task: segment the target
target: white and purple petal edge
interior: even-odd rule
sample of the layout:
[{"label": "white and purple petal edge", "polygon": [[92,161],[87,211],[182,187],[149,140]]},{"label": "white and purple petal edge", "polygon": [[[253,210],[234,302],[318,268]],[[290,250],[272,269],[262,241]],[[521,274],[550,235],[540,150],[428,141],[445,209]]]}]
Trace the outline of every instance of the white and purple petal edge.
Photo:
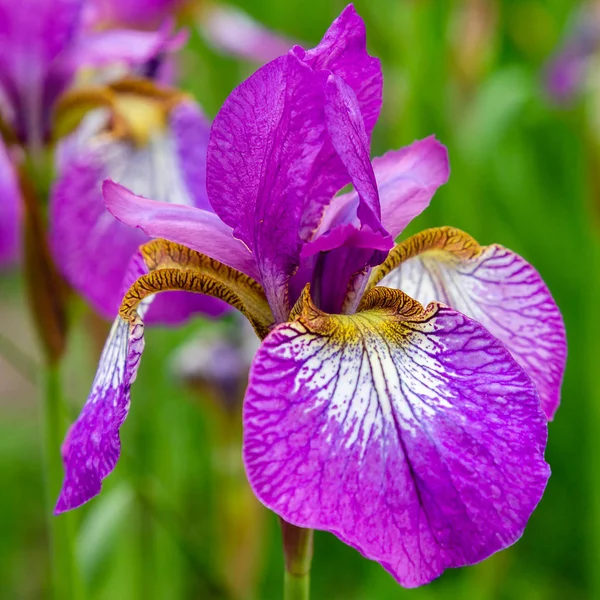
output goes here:
[{"label": "white and purple petal edge", "polygon": [[153,298],[149,297],[139,305],[136,318],[130,323],[118,316],[114,322],[104,348],[90,394],[77,420],[70,429],[62,448],[63,461],[65,466],[65,478],[55,510],[55,515],[76,508],[100,493],[103,479],[111,473],[119,459],[121,447],[119,431],[127,416],[130,405],[130,389],[136,377],[144,346],[144,331],[143,316]]},{"label": "white and purple petal edge", "polygon": [[518,255],[499,245],[490,245],[472,259],[461,259],[449,253],[427,252],[409,259],[381,280],[380,285],[401,290],[423,304],[436,300],[449,305],[481,323],[504,344],[536,384],[542,407],[548,418],[552,419],[560,403],[560,391],[565,368],[567,352],[566,336],[562,316],[548,288],[535,268]]}]

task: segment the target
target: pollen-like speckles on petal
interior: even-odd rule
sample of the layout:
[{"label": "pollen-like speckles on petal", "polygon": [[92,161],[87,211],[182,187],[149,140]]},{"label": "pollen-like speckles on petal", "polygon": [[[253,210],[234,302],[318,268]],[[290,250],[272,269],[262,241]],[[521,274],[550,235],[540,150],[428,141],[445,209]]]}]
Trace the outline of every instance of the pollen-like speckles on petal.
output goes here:
[{"label": "pollen-like speckles on petal", "polygon": [[273,320],[263,289],[256,281],[244,274],[211,258],[178,244],[166,240],[158,239],[143,245],[140,250],[145,263],[150,272],[137,279],[126,293],[120,309],[120,315],[127,320],[131,312],[143,298],[162,291],[177,290],[201,293],[223,300],[239,310],[247,317],[260,337],[264,337],[268,332]]},{"label": "pollen-like speckles on petal", "polygon": [[375,270],[370,283],[402,290],[424,305],[435,300],[446,304],[478,321],[503,343],[532,378],[538,389],[542,406],[548,418],[552,418],[560,402],[560,389],[566,361],[566,338],[561,314],[539,273],[520,256],[499,245],[481,247],[469,236],[459,230],[445,227],[426,231],[412,237],[395,247],[386,261]]},{"label": "pollen-like speckles on petal", "polygon": [[384,308],[373,307],[354,316],[326,315],[308,304],[296,321],[277,326],[264,341],[254,360],[244,407],[244,458],[250,483],[263,503],[293,525],[329,530],[373,560],[377,560],[405,586],[422,585],[439,575],[444,569],[474,563],[517,540],[543,492],[549,472],[543,457],[547,426],[532,382],[503,346],[478,323],[447,307],[433,305],[420,313],[406,300],[410,315],[402,317],[402,293],[391,290],[400,304],[395,309],[389,300]]}]

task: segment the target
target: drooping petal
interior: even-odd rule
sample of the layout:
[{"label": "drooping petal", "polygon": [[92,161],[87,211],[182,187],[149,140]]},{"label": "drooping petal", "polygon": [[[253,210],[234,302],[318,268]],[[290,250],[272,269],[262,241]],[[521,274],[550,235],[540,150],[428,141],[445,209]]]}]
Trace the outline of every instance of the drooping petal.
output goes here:
[{"label": "drooping petal", "polygon": [[123,223],[131,227],[137,227],[150,237],[161,237],[188,247],[218,260],[256,279],[258,275],[254,258],[245,245],[233,237],[232,229],[226,225],[213,213],[187,206],[154,201],[138,196],[112,181],[106,181],[103,185],[104,201],[110,213]]},{"label": "drooping petal", "polygon": [[20,253],[21,240],[20,242],[21,221],[23,206],[17,175],[7,149],[0,139],[0,267],[10,265],[15,262]]},{"label": "drooping petal", "polygon": [[112,472],[120,455],[119,431],[129,411],[131,385],[134,381],[144,345],[143,328],[143,316],[154,294],[165,291],[184,290],[209,295],[226,301],[246,315],[261,337],[265,336],[273,320],[263,291],[256,282],[220,263],[181,246],[162,240],[155,240],[141,247],[140,276],[126,294],[104,349],[89,397],[78,419],[69,431],[63,449],[63,461],[65,465],[65,479],[55,511],[59,513],[75,508],[100,493],[102,480]]},{"label": "drooping petal", "polygon": [[130,405],[130,387],[135,380],[144,346],[143,326],[143,315],[151,297],[138,310],[138,315],[130,322],[120,317],[116,317],[104,348],[90,394],[79,417],[68,432],[62,451],[65,468],[65,478],[55,510],[56,514],[78,507],[100,493],[102,480],[112,472],[119,458],[121,448],[119,430],[126,418]]},{"label": "drooping petal", "polygon": [[[55,259],[68,281],[106,318],[115,318],[122,297],[122,284],[128,262],[141,244],[149,240],[147,235],[120,222],[107,211],[102,196],[102,182],[107,178],[112,178],[142,194],[170,203],[203,207],[207,205],[204,171],[209,124],[199,109],[189,101],[184,101],[171,111],[167,127],[155,129],[142,145],[127,139],[113,140],[104,133],[105,120],[101,114],[91,114],[74,135],[61,144],[59,165],[60,173],[51,196],[51,240]],[[193,294],[177,293],[177,297],[160,297],[154,302],[147,315],[146,322],[177,323],[188,318],[191,314],[201,312],[215,316],[221,314],[225,307],[217,300]]]},{"label": "drooping petal", "polygon": [[290,53],[264,66],[232,92],[214,120],[209,143],[207,170],[207,186],[209,198],[215,211],[225,223],[234,229],[234,235],[245,243],[255,255],[261,281],[279,321],[286,320],[288,309],[287,280],[297,266],[300,246],[298,231],[304,208],[311,167],[322,146],[325,135],[322,76],[316,73]]},{"label": "drooping petal", "polygon": [[446,227],[425,231],[410,238],[393,249],[385,263],[376,270],[370,283],[402,290],[422,303],[436,300],[449,305],[481,323],[508,348],[514,357],[527,372],[537,386],[543,410],[551,420],[560,402],[560,391],[566,360],[566,341],[564,325],[560,312],[547,287],[536,270],[521,257],[499,245],[482,247],[472,238],[459,230]]},{"label": "drooping petal", "polygon": [[517,541],[544,490],[550,471],[543,457],[548,428],[532,381],[504,347],[481,325],[448,307],[432,304],[426,310],[400,292],[378,288],[368,295],[364,312],[351,316],[329,316],[317,310],[305,300],[297,321],[278,325],[265,340],[254,361],[244,407],[244,460],[250,483],[261,501],[285,520],[297,526],[330,531],[391,572],[404,587],[426,584],[447,568],[472,564]]},{"label": "drooping petal", "polygon": [[205,39],[215,48],[219,51],[242,59],[264,63],[274,59],[286,53],[293,45],[292,41],[268,29],[255,21],[246,13],[236,7],[219,2],[201,8],[199,15],[199,26]]}]

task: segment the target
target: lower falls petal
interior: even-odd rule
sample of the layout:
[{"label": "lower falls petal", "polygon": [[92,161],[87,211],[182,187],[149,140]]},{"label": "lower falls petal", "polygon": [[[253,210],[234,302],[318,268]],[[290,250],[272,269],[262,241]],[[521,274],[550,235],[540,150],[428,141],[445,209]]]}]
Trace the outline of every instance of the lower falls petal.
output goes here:
[{"label": "lower falls petal", "polygon": [[282,518],[299,527],[328,530],[372,560],[380,562],[406,588],[428,583],[446,568],[472,564],[517,541],[543,493],[550,472],[543,456],[548,429],[533,382],[501,343],[476,322],[450,308],[432,303],[426,310],[400,292],[378,288],[369,294],[387,301],[355,315],[326,315],[313,307],[305,308],[296,321],[277,326],[265,339],[254,360],[244,407],[244,459],[249,481],[259,499]]}]

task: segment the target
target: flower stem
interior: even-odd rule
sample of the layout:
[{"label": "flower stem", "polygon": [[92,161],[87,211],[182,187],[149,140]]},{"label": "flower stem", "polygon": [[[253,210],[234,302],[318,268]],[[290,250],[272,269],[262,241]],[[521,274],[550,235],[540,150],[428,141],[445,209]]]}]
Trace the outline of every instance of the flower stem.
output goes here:
[{"label": "flower stem", "polygon": [[82,597],[82,590],[74,557],[74,514],[65,514],[57,517],[52,514],[63,476],[60,449],[63,437],[60,369],[58,363],[46,365],[44,376],[43,420],[44,438],[43,457],[44,461],[46,508],[50,540],[50,554],[52,589],[53,597],[58,600],[74,600]]},{"label": "flower stem", "polygon": [[310,571],[313,552],[313,530],[305,529],[294,526],[281,519],[281,523],[285,560],[284,587],[284,600],[308,600],[310,596]]}]

